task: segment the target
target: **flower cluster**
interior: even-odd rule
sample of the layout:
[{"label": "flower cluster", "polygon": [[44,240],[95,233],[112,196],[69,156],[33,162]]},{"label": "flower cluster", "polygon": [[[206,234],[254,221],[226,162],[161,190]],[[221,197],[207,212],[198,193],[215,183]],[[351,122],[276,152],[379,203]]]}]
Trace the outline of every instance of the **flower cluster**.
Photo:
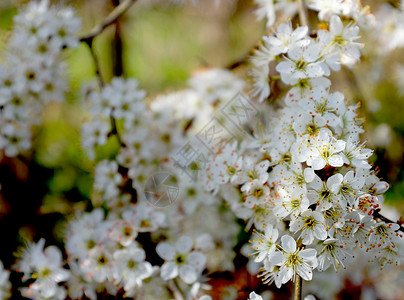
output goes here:
[{"label": "flower cluster", "polygon": [[[67,263],[65,271],[69,273],[69,279],[63,279],[66,292],[73,300],[84,296],[96,300],[97,293],[104,292],[115,295],[123,291],[125,296],[163,299],[168,298],[173,289],[169,286],[174,282],[189,297],[208,299],[203,290],[207,288],[202,273],[208,266],[210,270],[233,270],[233,250],[239,226],[233,222],[233,215],[229,212],[224,212],[219,199],[205,190],[198,181],[193,180],[179,167],[171,159],[186,143],[188,137],[194,135],[214,111],[228,100],[245,84],[228,71],[220,70],[210,70],[197,73],[189,82],[190,89],[181,93],[157,97],[149,106],[144,100],[145,92],[139,89],[136,80],[115,78],[99,91],[95,89],[87,90],[85,106],[89,113],[89,121],[83,127],[83,146],[94,159],[99,157],[98,151],[114,139],[118,140],[119,149],[115,160],[105,159],[98,161],[95,170],[92,200],[94,206],[101,206],[108,209],[107,215],[100,207],[88,213],[78,212],[68,225],[65,234],[65,246],[67,254]],[[170,183],[179,187],[173,203],[167,207],[158,207],[146,185],[154,175],[164,171],[170,172]],[[144,249],[154,247],[160,259],[150,259]],[[190,109],[184,113],[181,109],[185,101]],[[24,254],[19,264],[28,259],[28,254]],[[53,284],[61,289],[59,282],[54,280]],[[38,295],[24,293],[33,299]],[[145,241],[146,235],[151,237],[151,241]],[[53,296],[63,298],[61,293]],[[217,232],[216,228],[227,228]],[[171,100],[171,106],[165,106]]]},{"label": "flower cluster", "polygon": [[7,55],[5,59],[6,63],[0,66],[0,122],[1,126],[0,139],[0,148],[4,150],[7,156],[14,156],[29,149],[31,145],[31,127],[39,123],[41,113],[45,104],[51,101],[64,101],[68,86],[65,74],[66,66],[61,59],[61,51],[66,48],[75,48],[78,44],[78,39],[74,36],[80,28],[81,21],[74,14],[73,9],[65,8],[61,10],[56,10],[49,7],[49,0],[39,2],[31,2],[22,13],[18,14],[14,19],[15,26],[7,46]]},{"label": "flower cluster", "polygon": [[23,296],[35,299],[45,298],[64,299],[66,298],[66,290],[58,285],[61,282],[66,281],[69,277],[69,272],[62,267],[62,255],[59,249],[54,246],[49,246],[44,250],[45,240],[41,239],[38,243],[29,244],[27,248],[23,250],[20,261],[16,265],[17,271],[24,274],[22,280],[25,281],[32,279],[35,281],[28,287],[22,289]]},{"label": "flower cluster", "polygon": [[[359,137],[363,130],[357,114],[357,105],[347,105],[343,93],[331,91],[331,81],[326,78],[331,72],[340,70],[342,64],[351,65],[359,60],[361,44],[355,41],[359,38],[359,27],[350,23],[345,25],[338,16],[334,14],[325,18],[330,21],[328,29],[318,29],[316,40],[309,36],[307,27],[303,26],[293,30],[290,22],[281,24],[274,35],[265,36],[262,44],[251,60],[254,66],[253,79],[254,83],[253,96],[259,95],[259,102],[268,97],[268,86],[261,85],[261,80],[255,78],[257,67],[261,68],[267,85],[270,68],[276,60],[274,68],[278,73],[283,84],[291,87],[285,94],[283,101],[265,123],[257,125],[256,140],[248,147],[230,142],[212,159],[207,163],[206,178],[213,182],[205,186],[226,198],[227,190],[232,187],[242,195],[228,202],[238,217],[250,220],[248,226],[254,224],[256,231],[251,242],[256,262],[263,262],[264,283],[275,283],[278,287],[298,276],[311,281],[314,268],[322,272],[332,265],[336,271],[352,260],[356,251],[360,249],[382,265],[388,264],[399,264],[401,254],[399,248],[403,235],[398,224],[386,223],[374,216],[384,201],[383,194],[389,187],[388,183],[380,180],[368,161],[372,151],[364,146]],[[324,12],[318,7],[320,20],[333,11]]]},{"label": "flower cluster", "polygon": [[274,80],[270,69],[271,61],[280,60],[282,61],[276,65],[276,70],[280,75],[283,82],[294,87],[288,92],[291,94],[299,94],[300,97],[304,97],[306,92],[313,86],[328,87],[331,82],[324,76],[329,76],[331,70],[336,71],[340,70],[342,64],[351,65],[359,60],[361,44],[355,41],[359,38],[359,27],[351,24],[345,26],[337,15],[330,17],[329,30],[320,29],[317,34],[317,38],[313,39],[308,36],[308,26],[297,27],[294,31],[290,22],[284,23],[278,26],[275,35],[264,36],[262,44],[252,57],[251,62],[253,66],[250,72],[254,82],[252,96],[257,98],[261,102],[267,98],[270,94],[270,88],[268,78]]},{"label": "flower cluster", "polygon": [[[176,298],[209,300],[208,273],[235,270],[235,248],[242,248],[241,253],[252,258],[247,266],[248,271],[279,287],[298,276],[309,282],[316,273],[332,269],[339,271],[364,256],[382,265],[399,265],[403,243],[402,227],[382,219],[379,214],[389,184],[378,177],[369,160],[372,152],[359,137],[364,131],[358,112],[359,105],[350,103],[332,85],[332,72],[352,67],[359,61],[363,44],[358,42],[360,32],[374,17],[356,1],[332,1],[308,0],[308,8],[318,13],[319,28],[312,33],[307,26],[295,27],[291,21],[280,24],[272,34],[266,35],[250,59],[249,86],[229,70],[216,69],[200,70],[191,77],[185,90],[153,97],[147,96],[136,79],[113,78],[110,83],[84,87],[82,95],[86,118],[81,130],[82,146],[94,164],[94,183],[88,210],[77,210],[68,219],[63,236],[65,256],[54,246],[45,247],[45,240],[28,244],[14,268],[23,275],[22,296],[33,299],[98,298],[100,293],[143,299],[167,299]],[[60,60],[61,49],[76,47],[78,39],[74,37],[81,23],[70,9],[52,10],[46,1],[29,4],[26,10],[15,18],[16,29],[10,40],[10,65],[0,70],[0,92],[4,101],[1,110],[2,133],[0,145],[10,157],[29,147],[29,126],[36,123],[43,104],[53,100],[63,101],[68,87],[64,78],[65,67]],[[297,12],[297,3],[293,1],[257,1],[259,18],[268,18],[267,27],[274,24],[277,10],[292,18]],[[0,299],[9,297],[8,273],[0,265]],[[248,244],[239,232],[252,229],[253,234]],[[240,109],[244,112],[257,111],[255,118],[241,118]],[[247,90],[257,103],[236,96]],[[249,296],[250,300],[266,299],[253,292]],[[237,292],[228,287],[229,298],[235,299]],[[16,127],[28,129],[16,134]],[[268,105],[269,96],[277,102]],[[21,42],[28,43],[31,47],[22,47]]]},{"label": "flower cluster", "polygon": [[[367,24],[372,17],[373,16],[369,14],[368,7],[361,7],[360,1],[354,0],[345,1],[321,0],[310,0],[306,2],[309,9],[318,12],[318,19],[324,21],[329,21],[333,15],[340,15],[352,19],[361,24]],[[284,0],[266,1],[268,0],[254,0],[258,7],[256,11],[258,19],[262,19],[266,18],[267,20],[266,26],[270,28],[275,24],[276,18],[276,13],[282,12],[281,15],[287,18],[292,18],[296,16],[298,12],[298,4],[296,1]]]}]

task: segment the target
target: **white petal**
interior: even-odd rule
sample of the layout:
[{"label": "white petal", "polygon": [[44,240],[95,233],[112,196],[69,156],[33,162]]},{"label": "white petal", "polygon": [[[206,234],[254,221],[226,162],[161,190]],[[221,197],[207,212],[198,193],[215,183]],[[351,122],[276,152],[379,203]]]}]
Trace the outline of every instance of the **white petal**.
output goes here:
[{"label": "white petal", "polygon": [[206,262],[206,258],[204,254],[198,251],[193,251],[187,256],[186,260],[189,264],[202,271],[205,267]]},{"label": "white petal", "polygon": [[324,228],[320,226],[316,226],[314,229],[314,235],[317,239],[321,240],[325,240],[327,237],[327,233],[325,229],[326,228]]},{"label": "white petal", "polygon": [[192,248],[192,244],[193,242],[191,238],[187,236],[181,236],[177,241],[175,244],[175,247],[178,253],[184,254],[190,252],[190,251]]},{"label": "white petal", "polygon": [[162,242],[158,244],[156,248],[156,251],[160,257],[166,260],[173,260],[175,256],[175,250],[173,246],[166,242]]},{"label": "white petal", "polygon": [[335,167],[339,167],[343,166],[344,162],[342,157],[339,155],[332,155],[328,160],[329,165]]},{"label": "white petal", "polygon": [[184,265],[179,268],[179,273],[180,277],[185,283],[190,284],[191,284],[197,280],[197,275],[198,275],[194,267],[188,265]]},{"label": "white petal", "polygon": [[313,181],[315,177],[315,173],[313,169],[314,168],[305,168],[304,171],[304,178],[306,183],[309,183]]},{"label": "white petal", "polygon": [[342,176],[340,173],[333,175],[327,179],[327,187],[332,193],[336,193],[340,191],[341,185],[343,181],[343,174]]},{"label": "white petal", "polygon": [[294,39],[299,39],[299,40],[306,36],[306,35],[308,32],[308,27],[306,26],[302,26],[297,28],[296,29],[292,34],[292,37],[296,38]]},{"label": "white petal", "polygon": [[310,164],[313,169],[316,170],[320,170],[324,168],[326,164],[325,160],[319,157],[312,159],[311,164]]},{"label": "white petal", "polygon": [[305,264],[301,265],[298,265],[297,268],[297,272],[300,277],[305,280],[311,280],[312,278],[312,272],[310,268]]},{"label": "white petal", "polygon": [[283,264],[284,260],[285,260],[283,255],[280,251],[276,252],[271,256],[269,260],[272,264],[280,266]]},{"label": "white petal", "polygon": [[281,239],[282,245],[283,250],[290,253],[296,251],[296,242],[293,237],[292,237],[288,235],[283,235]]},{"label": "white petal", "polygon": [[166,281],[174,278],[178,276],[178,267],[175,263],[171,262],[167,262],[163,264],[160,270],[160,274],[162,279]]}]

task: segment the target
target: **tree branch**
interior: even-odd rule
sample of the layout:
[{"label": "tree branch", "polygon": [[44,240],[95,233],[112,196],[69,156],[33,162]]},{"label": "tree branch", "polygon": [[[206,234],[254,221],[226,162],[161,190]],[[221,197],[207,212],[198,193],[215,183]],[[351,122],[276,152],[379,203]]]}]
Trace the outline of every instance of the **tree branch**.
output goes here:
[{"label": "tree branch", "polygon": [[[297,0],[298,4],[298,8],[300,23],[301,26],[305,26],[309,27],[308,16],[307,9],[305,2],[305,0]],[[310,28],[309,28],[309,32],[310,32]]]},{"label": "tree branch", "polygon": [[[115,33],[114,37],[112,41],[113,63],[113,74],[118,77],[122,76],[124,72],[123,53],[123,43],[121,33],[121,26],[119,18],[115,21]],[[112,0],[113,6],[118,7],[122,1],[118,0]]]},{"label": "tree branch", "polygon": [[93,47],[93,40],[87,40],[84,42],[88,45],[91,56],[92,56],[95,68],[95,72],[99,82],[100,87],[103,87],[105,83],[103,76],[102,77],[99,61]]},{"label": "tree branch", "polygon": [[381,214],[380,215],[380,210],[382,209],[377,208],[379,209],[375,209],[372,215],[374,215],[372,216],[381,220],[386,223],[392,223],[397,224],[401,227],[397,230],[404,232],[404,228],[401,225],[399,221],[395,222],[389,219]]},{"label": "tree branch", "polygon": [[106,28],[111,25],[115,23],[117,19],[127,11],[137,0],[126,0],[119,5],[106,17],[102,23],[95,27],[87,34],[78,39],[82,42],[87,42],[91,41],[98,35]]},{"label": "tree branch", "polygon": [[112,112],[110,116],[111,127],[111,131],[109,132],[107,136],[110,137],[111,135],[115,135],[121,147],[125,148],[126,146],[126,145],[123,141],[120,134],[119,133],[118,128],[117,130],[116,119],[112,116]]}]

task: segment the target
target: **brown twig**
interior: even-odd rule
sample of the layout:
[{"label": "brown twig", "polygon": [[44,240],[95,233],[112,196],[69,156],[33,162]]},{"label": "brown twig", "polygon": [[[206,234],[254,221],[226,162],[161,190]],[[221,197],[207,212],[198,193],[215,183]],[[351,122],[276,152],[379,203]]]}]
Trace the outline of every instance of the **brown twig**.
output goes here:
[{"label": "brown twig", "polygon": [[[117,6],[104,20],[101,24],[97,26],[89,33],[80,38],[80,41],[85,43],[88,45],[90,53],[93,59],[95,67],[95,71],[101,88],[105,85],[105,81],[102,75],[100,66],[99,61],[94,49],[94,38],[101,33],[104,29],[113,24],[117,22],[118,18],[128,10],[137,0],[126,0]],[[111,127],[111,131],[108,133],[108,137],[115,135],[121,147],[126,147],[126,145],[123,141],[118,131],[116,123],[116,119],[110,114]]]},{"label": "brown twig", "polygon": [[397,230],[404,232],[404,229],[399,222],[395,222],[389,219],[381,214],[380,215],[380,210],[382,209],[377,208],[379,209],[375,209],[372,215],[374,215],[372,216],[381,220],[386,223],[392,223],[397,224],[401,227]]},{"label": "brown twig", "polygon": [[112,112],[110,118],[111,126],[111,130],[108,134],[107,136],[115,135],[121,147],[125,148],[126,146],[126,145],[123,141],[121,137],[117,128],[116,121],[116,119],[112,116]]},{"label": "brown twig", "polygon": [[301,300],[302,298],[302,279],[297,273],[295,277],[294,290],[294,300]]},{"label": "brown twig", "polygon": [[[298,4],[299,19],[301,24],[299,25],[304,26],[310,27],[309,26],[307,9],[305,2],[305,0],[297,0]],[[310,33],[310,29],[309,27],[309,31]]]},{"label": "brown twig", "polygon": [[101,73],[101,70],[98,58],[95,52],[93,45],[93,40],[87,40],[84,42],[88,45],[90,53],[93,59],[95,70],[96,75],[99,83],[100,87],[103,87],[105,83],[104,79]]},{"label": "brown twig", "polygon": [[95,27],[87,34],[86,34],[78,39],[82,42],[86,42],[88,43],[92,41],[92,40],[109,26],[115,23],[117,19],[127,11],[137,0],[125,0],[114,9],[100,24]]},{"label": "brown twig", "polygon": [[[123,52],[123,44],[121,32],[121,28],[120,19],[118,18],[115,22],[115,33],[114,37],[112,41],[113,59],[113,74],[116,76],[122,76],[124,73]],[[120,0],[112,0],[113,5],[117,8],[120,4]]]}]

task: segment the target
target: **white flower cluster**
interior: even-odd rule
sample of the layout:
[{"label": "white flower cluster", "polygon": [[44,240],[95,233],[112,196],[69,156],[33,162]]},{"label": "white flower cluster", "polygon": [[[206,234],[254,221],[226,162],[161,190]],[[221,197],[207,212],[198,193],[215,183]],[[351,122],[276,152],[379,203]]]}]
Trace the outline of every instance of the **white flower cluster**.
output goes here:
[{"label": "white flower cluster", "polygon": [[[189,178],[180,167],[173,167],[172,157],[218,108],[225,103],[245,84],[228,71],[220,70],[209,70],[197,74],[189,81],[190,89],[181,93],[158,97],[148,106],[144,100],[145,92],[139,89],[136,80],[115,78],[98,92],[93,90],[87,93],[87,107],[92,119],[83,126],[83,146],[94,156],[98,147],[105,145],[109,139],[120,137],[120,149],[115,161],[106,159],[99,161],[95,168],[92,204],[107,208],[107,214],[99,207],[88,213],[79,213],[69,222],[65,235],[65,244],[67,259],[69,277],[59,281],[52,277],[47,277],[55,287],[54,298],[67,294],[75,300],[84,296],[96,300],[97,293],[104,292],[114,295],[124,292],[125,296],[146,299],[167,299],[172,292],[170,286],[173,280],[188,299],[210,299],[203,291],[210,286],[203,284],[204,278],[202,272],[207,268],[212,271],[219,270],[233,270],[234,247],[239,227],[234,221],[234,215],[224,210],[218,198],[206,191],[200,183]],[[165,170],[171,173],[172,183],[180,186],[175,201],[165,208],[156,207],[145,199],[145,183],[152,175]],[[148,256],[144,249],[155,246],[158,259]],[[31,287],[25,295],[30,298],[39,298],[40,289],[34,292]],[[28,250],[22,257],[19,266],[31,258]],[[145,244],[144,238],[151,235],[151,241]],[[190,108],[182,113],[184,103]],[[55,291],[65,287],[64,293]],[[171,106],[162,106],[171,100]]]},{"label": "white flower cluster", "polygon": [[[266,69],[275,56],[282,55],[275,68],[284,84],[291,86],[280,108],[272,112],[269,121],[257,127],[257,141],[248,146],[229,143],[207,163],[205,184],[207,188],[223,196],[237,216],[249,220],[248,226],[254,225],[257,230],[252,240],[252,245],[255,262],[263,262],[264,283],[275,283],[278,287],[298,276],[311,281],[313,269],[324,271],[332,265],[336,271],[353,258],[355,249],[362,249],[371,259],[379,262],[383,267],[386,263],[399,265],[401,254],[398,246],[403,237],[399,224],[386,223],[374,216],[384,201],[383,194],[390,186],[379,179],[367,160],[373,153],[360,142],[359,135],[363,131],[356,113],[357,105],[347,106],[342,93],[330,91],[330,80],[324,77],[330,75],[331,70],[338,71],[345,60],[359,61],[361,44],[354,41],[359,37],[359,27],[349,24],[345,26],[338,16],[330,16],[329,30],[318,30],[316,39],[309,37],[307,27],[299,27],[293,31],[290,23],[281,24],[275,35],[265,37],[263,45],[252,59],[253,63]],[[233,197],[226,197],[231,189]]]},{"label": "white flower cluster", "polygon": [[[371,17],[368,13],[367,8],[362,8],[360,0],[309,0],[306,2],[309,9],[318,12],[318,18],[321,20],[329,21],[333,15],[341,15],[345,17],[350,18],[361,24],[368,23]],[[298,12],[298,2],[289,0],[254,0],[258,7],[256,11],[256,14],[259,20],[267,19],[266,25],[268,29],[275,24],[277,12],[282,12],[282,15],[288,18],[293,18]]]},{"label": "white flower cluster", "polygon": [[74,36],[80,28],[81,21],[75,17],[72,9],[68,8],[57,10],[49,7],[48,0],[39,2],[32,2],[19,14],[14,19],[15,26],[7,45],[7,54],[5,58],[6,63],[0,66],[0,122],[1,126],[0,135],[0,149],[4,149],[6,156],[15,156],[21,152],[28,150],[31,146],[31,127],[39,122],[41,113],[46,102],[53,101],[64,101],[68,85],[65,77],[66,67],[61,60],[61,53],[64,48],[72,48],[78,46],[78,40]]},{"label": "white flower cluster", "polygon": [[[226,132],[219,138],[232,140],[220,148],[210,145],[206,161],[197,161],[196,156],[205,145],[189,143],[198,139],[206,143],[214,132],[204,129],[213,122],[213,130],[228,128],[238,115],[236,110],[225,116],[226,108],[248,110],[244,102],[227,106],[244,87],[246,83],[227,70],[213,69],[197,72],[188,82],[189,89],[148,99],[136,80],[116,78],[99,89],[87,89],[84,98],[89,118],[82,128],[82,144],[96,164],[91,202],[94,208],[91,212],[78,211],[69,221],[64,232],[66,260],[55,246],[44,248],[45,240],[29,244],[16,266],[28,286],[22,289],[22,295],[32,299],[97,298],[100,293],[143,299],[170,299],[178,293],[188,300],[208,300],[207,274],[217,271],[234,271],[235,248],[240,227],[235,217],[246,220],[247,230],[255,226],[250,248],[243,247],[241,253],[249,252],[255,259],[249,260],[259,266],[264,283],[274,283],[279,287],[298,276],[311,281],[314,272],[327,270],[331,265],[337,271],[363,252],[382,265],[399,263],[403,238],[398,224],[381,222],[377,215],[389,185],[379,179],[368,160],[372,153],[359,139],[363,131],[357,111],[359,105],[348,105],[342,93],[331,90],[330,71],[339,71],[342,65],[353,66],[360,58],[359,27],[346,18],[360,22],[365,12],[356,1],[309,1],[309,8],[319,12],[319,19],[325,21],[312,39],[306,26],[293,28],[291,21],[279,25],[274,34],[266,36],[251,60],[252,96],[263,102],[271,93],[269,80],[279,80],[279,87],[288,89],[279,93],[276,105],[261,104],[262,117],[250,121],[248,130],[243,129],[237,134]],[[10,39],[25,75],[32,62],[40,62],[31,83],[24,78],[24,92],[37,100],[62,100],[66,88],[58,53],[65,47],[73,47],[78,43],[73,37],[80,23],[68,9],[56,12],[49,9],[46,1],[29,5],[25,13],[16,17],[16,23],[26,36]],[[270,21],[276,10],[283,10],[292,17],[298,10],[294,1],[260,1],[259,16],[266,16]],[[49,47],[47,55],[19,54],[28,50],[17,43],[20,38],[31,42],[32,36],[39,35],[32,43]],[[8,273],[0,270],[0,294],[8,289]],[[192,163],[183,168],[175,159],[179,153]],[[31,113],[21,118],[19,110],[11,116],[12,122],[27,120]],[[161,186],[154,181],[158,173],[169,174]],[[116,154],[102,153],[115,142]],[[48,81],[56,86],[51,97],[46,87]],[[166,207],[157,205],[163,196],[170,200]],[[249,300],[266,299],[252,292]],[[4,104],[2,111],[6,115],[8,104]],[[53,44],[56,48],[55,56],[51,56]],[[46,30],[49,19],[53,25]]]},{"label": "white flower cluster", "polygon": [[148,205],[139,205],[126,210],[119,218],[111,214],[105,220],[104,213],[101,209],[96,209],[92,212],[81,216],[70,222],[66,235],[66,247],[70,269],[72,273],[72,277],[67,284],[70,297],[77,299],[85,295],[91,299],[96,299],[96,292],[106,288],[110,294],[116,295],[120,287],[124,288],[127,296],[133,296],[137,288],[142,286],[142,282],[147,278],[151,277],[156,270],[146,259],[146,253],[135,240],[139,232],[145,232],[154,230],[159,227],[164,219],[164,214],[153,212]]},{"label": "white flower cluster", "polygon": [[335,15],[330,18],[329,30],[320,29],[317,34],[317,39],[313,39],[308,36],[308,28],[305,26],[299,27],[293,30],[290,22],[281,24],[277,29],[275,35],[263,36],[263,42],[259,48],[251,58],[251,62],[253,66],[250,72],[254,83],[252,91],[252,96],[257,98],[261,102],[267,98],[270,94],[270,70],[269,66],[272,61],[281,59],[282,61],[276,65],[276,70],[280,75],[283,82],[294,87],[289,93],[298,94],[303,97],[306,91],[313,86],[328,86],[331,82],[324,76],[329,76],[331,70],[336,71],[340,70],[342,64],[351,65],[359,60],[361,44],[355,41],[359,38],[359,27],[354,25],[344,25],[339,17]]},{"label": "white flower cluster", "polygon": [[16,265],[17,271],[24,274],[22,280],[25,281],[32,279],[34,280],[29,287],[22,289],[22,296],[33,299],[47,299],[51,298],[56,299],[66,299],[66,290],[57,284],[66,281],[69,277],[69,272],[62,267],[62,255],[59,249],[54,246],[49,246],[44,250],[45,240],[41,239],[37,244],[31,243],[23,252],[20,260]]}]

